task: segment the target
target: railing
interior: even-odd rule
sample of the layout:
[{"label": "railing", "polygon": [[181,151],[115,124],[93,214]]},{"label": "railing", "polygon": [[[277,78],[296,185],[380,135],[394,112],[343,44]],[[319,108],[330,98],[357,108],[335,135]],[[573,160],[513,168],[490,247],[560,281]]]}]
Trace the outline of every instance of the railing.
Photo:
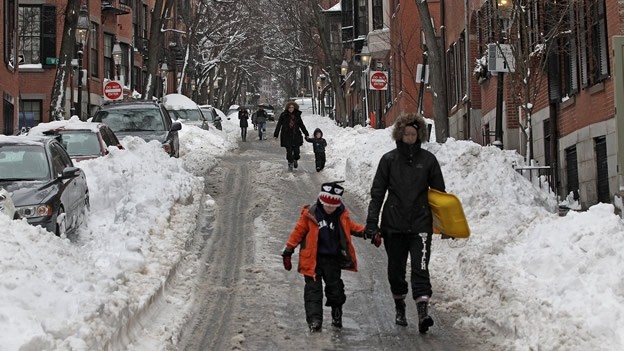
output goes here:
[{"label": "railing", "polygon": [[550,166],[520,166],[514,165],[514,169],[520,174],[527,179],[533,184],[542,188],[548,188],[552,191],[556,193],[556,188],[553,182],[553,175],[552,170]]}]

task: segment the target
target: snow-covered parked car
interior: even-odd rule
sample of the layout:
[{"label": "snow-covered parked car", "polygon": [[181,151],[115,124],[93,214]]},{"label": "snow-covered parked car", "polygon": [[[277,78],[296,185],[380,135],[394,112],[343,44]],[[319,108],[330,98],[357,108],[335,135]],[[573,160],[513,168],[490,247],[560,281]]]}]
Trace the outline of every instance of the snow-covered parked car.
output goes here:
[{"label": "snow-covered parked car", "polygon": [[72,160],[76,162],[103,156],[109,153],[108,148],[112,146],[123,150],[123,147],[114,133],[105,123],[87,122],[80,121],[77,116],[73,116],[70,120],[55,121],[46,123],[41,123],[30,129],[28,135],[33,136],[48,136],[56,138],[66,149]]},{"label": "snow-covered parked car", "polygon": [[186,96],[181,94],[167,94],[163,99],[163,104],[169,113],[169,114],[174,121],[178,121],[184,124],[194,125],[205,130],[209,130],[209,120],[203,114],[199,106],[192,100]]}]

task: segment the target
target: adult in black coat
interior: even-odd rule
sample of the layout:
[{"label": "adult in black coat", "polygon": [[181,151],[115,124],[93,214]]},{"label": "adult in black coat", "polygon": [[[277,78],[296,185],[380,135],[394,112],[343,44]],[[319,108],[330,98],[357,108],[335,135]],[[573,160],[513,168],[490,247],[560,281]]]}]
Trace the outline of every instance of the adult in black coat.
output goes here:
[{"label": "adult in black coat", "polygon": [[238,117],[240,121],[239,124],[241,129],[241,133],[242,141],[245,142],[246,140],[247,131],[248,125],[249,114],[247,110],[241,107],[239,107],[238,112]]},{"label": "adult in black coat", "polygon": [[298,167],[298,161],[300,158],[300,148],[303,144],[303,140],[302,132],[306,137],[310,137],[301,117],[301,112],[297,103],[291,101],[286,104],[285,109],[281,114],[277,122],[276,128],[274,132],[274,137],[277,138],[281,133],[280,141],[280,145],[286,149],[286,155],[289,170],[291,170]]},{"label": "adult in black coat", "polygon": [[[406,269],[408,254],[411,262],[411,278],[412,294],[417,306],[419,318],[419,331],[424,334],[434,322],[427,312],[428,301],[432,294],[432,290],[428,265],[430,260],[432,231],[432,214],[428,200],[428,190],[431,188],[445,192],[445,186],[442,172],[436,157],[430,152],[420,147],[422,142],[426,139],[427,127],[423,117],[417,113],[401,114],[395,122],[392,136],[396,143],[397,147],[383,155],[378,165],[371,189],[371,200],[369,204],[365,235],[368,238],[380,240],[378,232],[383,237],[384,245],[388,258],[387,272],[392,294],[395,301],[396,315],[395,323],[406,327],[407,323],[405,315],[405,300],[408,290],[406,279]],[[381,227],[378,227],[380,211],[382,212]]]}]

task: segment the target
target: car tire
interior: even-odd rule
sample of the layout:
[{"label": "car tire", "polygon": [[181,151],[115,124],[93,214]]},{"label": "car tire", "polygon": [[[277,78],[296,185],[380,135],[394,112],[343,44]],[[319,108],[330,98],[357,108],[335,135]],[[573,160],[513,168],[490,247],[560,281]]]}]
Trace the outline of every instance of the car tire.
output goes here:
[{"label": "car tire", "polygon": [[[66,234],[66,216],[63,207],[60,207],[56,216],[57,220],[56,228],[55,233],[58,237],[64,237]],[[58,217],[62,217],[60,224],[59,222]]]}]

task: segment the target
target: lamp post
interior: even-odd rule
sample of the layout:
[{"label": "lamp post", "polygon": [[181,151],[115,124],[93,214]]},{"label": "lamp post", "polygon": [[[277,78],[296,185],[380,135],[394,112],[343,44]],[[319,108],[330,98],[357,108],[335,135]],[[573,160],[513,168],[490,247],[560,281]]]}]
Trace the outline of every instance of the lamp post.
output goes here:
[{"label": "lamp post", "polygon": [[191,100],[196,101],[195,98],[196,85],[195,81],[192,81],[191,84]]},{"label": "lamp post", "polygon": [[112,52],[113,59],[115,66],[115,78],[116,80],[120,80],[120,72],[119,74],[122,57],[122,51],[119,42],[115,42]]},{"label": "lamp post", "polygon": [[83,77],[82,66],[84,53],[84,49],[87,43],[89,37],[90,23],[88,11],[85,5],[82,5],[80,10],[76,28],[76,43],[78,46],[77,54],[78,72],[78,82],[77,86],[78,90],[76,111],[79,118],[82,119],[82,101]]},{"label": "lamp post", "polygon": [[[348,72],[349,68],[348,62],[345,60],[343,60],[340,67],[341,77],[341,83],[344,83]],[[343,90],[344,103],[345,113],[349,113],[347,111],[347,98],[345,93],[344,92],[344,88],[341,87]],[[341,121],[340,122],[340,123],[345,122],[345,124],[347,119],[346,116],[340,116]],[[341,120],[344,118],[344,121]]]},{"label": "lamp post", "polygon": [[370,126],[371,124],[369,112],[368,86],[368,77],[369,67],[371,56],[367,43],[364,43],[360,55],[360,60],[363,68],[363,76],[362,87],[365,92],[365,114],[366,112],[365,120]]},{"label": "lamp post", "polygon": [[[503,150],[503,109],[504,87],[504,72],[499,71],[497,75],[497,93],[495,123],[495,138],[493,145]],[[506,31],[505,21],[509,13],[510,0],[497,0],[497,11],[499,31],[499,45],[505,43],[505,29]]]},{"label": "lamp post", "polygon": [[422,116],[423,112],[423,108],[424,90],[427,78],[428,52],[428,48],[426,44],[426,39],[424,33],[425,32],[421,32],[421,48],[423,52],[423,60],[421,74],[419,78],[420,82],[419,94],[418,99],[418,111]]},{"label": "lamp post", "polygon": [[163,99],[166,94],[167,88],[167,77],[169,69],[167,63],[163,62],[160,68],[161,77],[162,81],[162,90],[161,99],[162,97]]}]

